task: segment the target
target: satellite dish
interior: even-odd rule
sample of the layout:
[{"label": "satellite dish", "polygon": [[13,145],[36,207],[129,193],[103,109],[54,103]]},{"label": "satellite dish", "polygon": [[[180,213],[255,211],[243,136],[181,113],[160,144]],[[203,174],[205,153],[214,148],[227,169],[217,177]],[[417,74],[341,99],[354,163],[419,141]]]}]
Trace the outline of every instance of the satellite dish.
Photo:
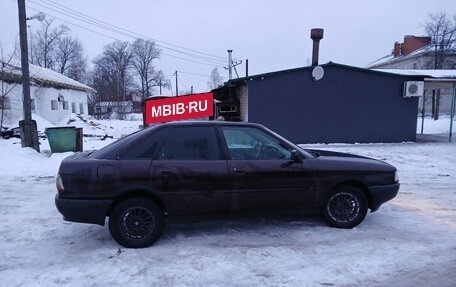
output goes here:
[{"label": "satellite dish", "polygon": [[317,81],[323,78],[324,74],[324,70],[323,67],[319,66],[315,66],[312,71],[312,77]]}]

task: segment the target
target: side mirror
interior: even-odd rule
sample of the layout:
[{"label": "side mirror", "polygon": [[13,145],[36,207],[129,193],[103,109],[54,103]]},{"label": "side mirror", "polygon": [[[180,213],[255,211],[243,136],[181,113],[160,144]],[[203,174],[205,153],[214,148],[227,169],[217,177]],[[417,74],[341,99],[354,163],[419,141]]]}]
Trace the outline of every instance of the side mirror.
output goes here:
[{"label": "side mirror", "polygon": [[302,159],[297,150],[293,150],[291,151],[290,160],[293,161],[295,163],[301,163],[302,161]]},{"label": "side mirror", "polygon": [[302,159],[297,150],[292,150],[291,152],[290,159],[286,162],[281,165],[283,167],[287,167],[295,163],[302,163]]}]

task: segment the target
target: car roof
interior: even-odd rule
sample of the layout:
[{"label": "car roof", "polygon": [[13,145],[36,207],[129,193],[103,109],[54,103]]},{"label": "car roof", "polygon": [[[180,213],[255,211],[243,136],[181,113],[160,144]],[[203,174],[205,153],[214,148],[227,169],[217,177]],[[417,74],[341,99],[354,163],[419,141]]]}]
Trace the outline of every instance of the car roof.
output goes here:
[{"label": "car roof", "polygon": [[177,121],[158,124],[158,126],[180,126],[197,125],[201,125],[208,126],[206,125],[221,126],[251,126],[264,128],[264,126],[260,124],[255,123],[243,122],[220,121],[218,121],[220,120],[189,120],[185,121]]}]

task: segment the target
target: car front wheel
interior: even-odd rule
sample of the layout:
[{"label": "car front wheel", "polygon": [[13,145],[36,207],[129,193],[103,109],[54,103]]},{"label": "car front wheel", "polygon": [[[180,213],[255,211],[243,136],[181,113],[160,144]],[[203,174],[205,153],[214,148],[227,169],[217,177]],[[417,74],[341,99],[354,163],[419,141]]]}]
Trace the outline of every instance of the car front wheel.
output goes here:
[{"label": "car front wheel", "polygon": [[160,236],[163,230],[164,224],[163,212],[161,210],[154,202],[143,198],[132,198],[118,204],[114,209],[109,219],[109,229],[112,237],[121,245],[128,248],[143,248],[152,245]]},{"label": "car front wheel", "polygon": [[364,219],[367,213],[368,208],[367,199],[361,190],[353,186],[338,186],[328,196],[324,202],[322,208],[322,215],[325,220],[330,226],[340,228],[353,228],[360,224]]}]

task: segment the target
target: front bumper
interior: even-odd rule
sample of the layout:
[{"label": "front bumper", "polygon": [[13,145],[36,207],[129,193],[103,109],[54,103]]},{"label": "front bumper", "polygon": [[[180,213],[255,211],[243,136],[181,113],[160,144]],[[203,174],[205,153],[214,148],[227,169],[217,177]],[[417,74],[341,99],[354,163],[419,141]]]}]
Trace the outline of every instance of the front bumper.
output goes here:
[{"label": "front bumper", "polygon": [[390,185],[374,186],[370,186],[369,188],[371,200],[371,207],[370,205],[371,212],[378,210],[381,205],[386,202],[394,198],[398,193],[400,185],[399,183],[397,183]]},{"label": "front bumper", "polygon": [[75,222],[96,224],[100,225],[104,225],[108,210],[111,205],[113,201],[111,200],[100,200],[78,199],[64,199],[60,198],[58,193],[55,198],[55,204],[57,209],[63,216],[64,220],[69,221]]}]

